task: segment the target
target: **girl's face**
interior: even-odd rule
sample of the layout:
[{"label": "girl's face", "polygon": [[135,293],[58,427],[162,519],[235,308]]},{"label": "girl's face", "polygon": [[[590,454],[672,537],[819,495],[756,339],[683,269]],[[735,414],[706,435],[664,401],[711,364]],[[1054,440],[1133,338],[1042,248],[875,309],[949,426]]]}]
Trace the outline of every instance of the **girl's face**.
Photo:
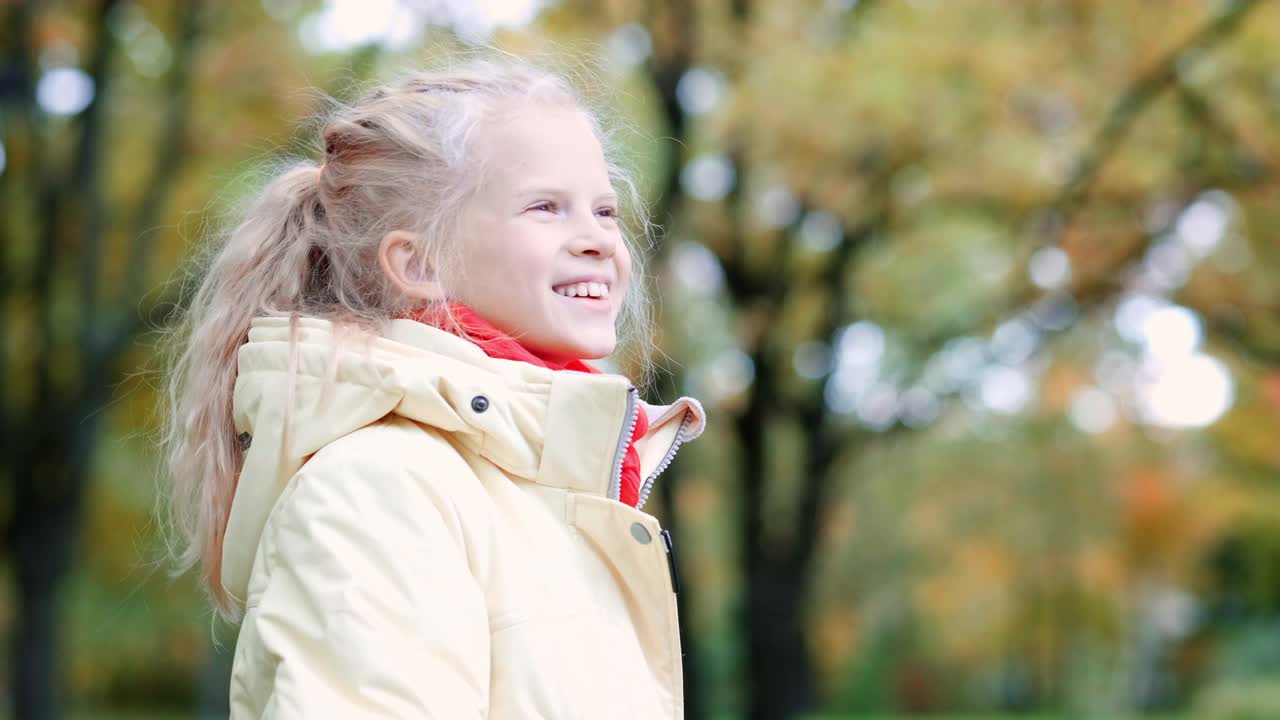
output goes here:
[{"label": "girl's face", "polygon": [[483,183],[464,210],[461,225],[463,276],[450,294],[547,361],[601,358],[613,352],[616,344],[616,321],[630,281],[631,259],[620,234],[617,199],[610,182],[602,149],[584,115],[578,110],[536,104],[484,126],[477,141],[488,171]]}]

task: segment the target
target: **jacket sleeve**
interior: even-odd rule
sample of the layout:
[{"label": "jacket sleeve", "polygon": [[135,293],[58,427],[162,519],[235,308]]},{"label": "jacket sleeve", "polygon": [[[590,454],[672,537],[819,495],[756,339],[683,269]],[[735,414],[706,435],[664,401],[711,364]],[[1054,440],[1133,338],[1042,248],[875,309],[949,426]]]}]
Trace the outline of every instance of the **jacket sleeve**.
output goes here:
[{"label": "jacket sleeve", "polygon": [[421,477],[416,477],[391,453],[321,453],[296,474],[275,510],[274,530],[260,560],[268,565],[268,579],[252,614],[271,690],[263,717],[272,720],[322,718],[473,718],[487,715],[490,652],[488,616],[483,592],[469,568],[457,516],[448,500],[434,497]]}]

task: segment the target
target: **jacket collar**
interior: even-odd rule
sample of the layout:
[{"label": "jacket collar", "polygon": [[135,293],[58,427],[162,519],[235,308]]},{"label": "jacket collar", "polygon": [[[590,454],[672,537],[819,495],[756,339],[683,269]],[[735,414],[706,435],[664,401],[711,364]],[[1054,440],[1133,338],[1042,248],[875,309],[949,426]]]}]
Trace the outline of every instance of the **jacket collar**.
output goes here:
[{"label": "jacket collar", "polygon": [[[245,458],[228,523],[223,562],[223,583],[234,596],[245,587],[265,520],[288,480],[309,456],[332,441],[393,413],[452,434],[462,445],[514,475],[537,483],[593,495],[608,496],[618,442],[627,424],[631,383],[622,376],[553,371],[523,362],[491,358],[471,342],[411,319],[389,320],[380,337],[356,336],[320,319],[268,317],[253,320],[247,343],[240,348],[233,412],[237,432],[249,432],[253,439]],[[648,433],[637,442],[643,481],[668,460],[670,447],[701,434],[706,419],[698,401],[683,397],[671,406],[644,405],[651,422]],[[287,438],[283,430],[286,404],[292,408]],[[291,389],[287,381],[291,367],[296,379]]]},{"label": "jacket collar", "polygon": [[[432,372],[430,366],[446,358],[469,366],[450,373],[449,380],[458,386],[455,392],[441,397],[467,424],[455,432],[479,454],[514,475],[542,484],[606,496],[614,450],[625,423],[630,382],[622,376],[555,371],[516,360],[493,358],[467,340],[415,321],[392,320],[383,336],[434,356],[405,379],[411,381],[404,401],[394,412],[432,426],[434,388],[446,380],[441,372]],[[482,414],[472,411],[471,404],[476,397],[484,397],[489,407]],[[414,400],[428,400],[426,405]]]},{"label": "jacket collar", "polygon": [[[486,431],[482,455],[515,475],[544,484],[605,496],[613,454],[627,420],[628,394],[635,391],[628,379],[618,375],[550,370],[519,361],[492,358],[474,344],[452,334],[415,321],[398,319],[390,322],[382,335],[389,341],[420,350],[437,359],[466,364],[479,371],[476,388],[495,388],[501,405],[544,408],[540,422],[527,423],[518,411],[502,417],[502,422]],[[705,429],[705,413],[699,401],[685,396],[668,405],[654,405],[635,397],[649,419],[649,431],[635,442],[641,456],[641,476],[646,479],[656,470],[680,429],[683,441],[698,437]],[[607,467],[602,474],[583,459],[602,456]],[[404,405],[395,411],[425,424],[434,424],[412,415],[413,407]],[[434,383],[441,372],[424,373]],[[515,461],[529,452],[527,463]]]}]

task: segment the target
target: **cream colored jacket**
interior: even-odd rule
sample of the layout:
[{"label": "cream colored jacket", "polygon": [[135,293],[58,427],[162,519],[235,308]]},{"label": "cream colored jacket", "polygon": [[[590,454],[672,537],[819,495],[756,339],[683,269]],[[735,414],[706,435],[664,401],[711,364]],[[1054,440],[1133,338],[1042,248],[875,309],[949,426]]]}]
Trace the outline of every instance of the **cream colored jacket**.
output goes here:
[{"label": "cream colored jacket", "polygon": [[[249,446],[230,515],[223,554],[222,585],[246,607],[233,662],[231,717],[256,719],[465,718],[678,718],[683,716],[676,603],[665,535],[652,515],[617,502],[621,461],[640,401],[634,388],[622,377],[547,370],[518,362],[492,359],[466,340],[410,320],[391,320],[382,336],[337,353],[329,322],[301,319],[295,356],[296,386],[289,392],[289,320],[260,317],[240,350],[233,411],[238,433]],[[638,444],[642,468],[641,503],[682,442],[701,434],[705,416],[696,400],[683,399],[668,407],[646,406],[652,428]],[[286,403],[294,407],[287,448],[282,432]]]}]

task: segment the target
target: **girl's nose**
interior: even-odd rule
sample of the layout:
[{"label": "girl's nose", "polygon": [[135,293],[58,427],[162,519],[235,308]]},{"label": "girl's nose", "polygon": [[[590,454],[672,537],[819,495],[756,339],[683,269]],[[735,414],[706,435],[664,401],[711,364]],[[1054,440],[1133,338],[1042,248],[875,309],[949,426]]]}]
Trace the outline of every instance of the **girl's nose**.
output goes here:
[{"label": "girl's nose", "polygon": [[605,241],[584,240],[574,248],[574,254],[606,258],[612,257],[614,250],[613,244]]},{"label": "girl's nose", "polygon": [[616,231],[602,227],[596,219],[592,218],[586,226],[579,229],[570,244],[571,251],[576,255],[582,255],[606,258],[612,257],[616,251],[618,240]]}]

